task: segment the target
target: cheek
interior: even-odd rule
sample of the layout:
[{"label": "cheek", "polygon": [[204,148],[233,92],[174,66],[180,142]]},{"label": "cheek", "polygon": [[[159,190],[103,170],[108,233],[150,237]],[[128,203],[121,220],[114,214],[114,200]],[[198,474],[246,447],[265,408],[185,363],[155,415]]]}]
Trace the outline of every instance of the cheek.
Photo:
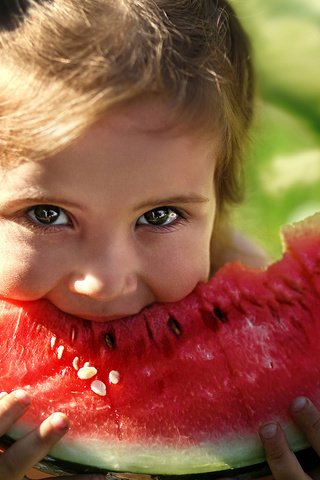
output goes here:
[{"label": "cheek", "polygon": [[38,289],[37,285],[40,281],[35,281],[38,275],[36,271],[32,267],[32,263],[26,251],[22,259],[19,253],[16,256],[14,250],[4,257],[1,253],[0,256],[1,267],[0,284],[0,294],[4,296],[19,300],[32,300],[35,294]]},{"label": "cheek", "polygon": [[21,239],[18,235],[11,238],[1,235],[0,242],[0,263],[1,267],[0,280],[0,294],[7,297],[18,300],[33,300],[42,296],[47,288],[50,280],[50,276],[46,265],[45,256],[39,259],[38,251],[36,254],[36,248],[27,241]]},{"label": "cheek", "polygon": [[210,253],[209,249],[210,237],[201,239],[190,239],[178,242],[177,248],[168,248],[160,255],[158,251],[156,262],[153,262],[153,268],[151,272],[152,280],[149,283],[158,302],[172,302],[180,300],[190,293],[200,281],[207,281],[209,277],[210,267]]}]

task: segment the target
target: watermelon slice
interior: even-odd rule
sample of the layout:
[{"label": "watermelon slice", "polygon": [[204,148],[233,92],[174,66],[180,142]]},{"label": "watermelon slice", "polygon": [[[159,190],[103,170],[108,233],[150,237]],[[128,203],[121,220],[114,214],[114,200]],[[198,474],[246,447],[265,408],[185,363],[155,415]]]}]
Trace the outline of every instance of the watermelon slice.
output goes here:
[{"label": "watermelon slice", "polygon": [[1,361],[0,390],[10,391],[18,387],[27,390],[33,399],[32,407],[9,434],[15,439],[31,429],[51,413],[58,410],[66,413],[71,420],[71,430],[51,452],[53,458],[107,471],[170,475],[215,472],[257,464],[264,458],[257,432],[260,423],[276,419],[285,427],[292,449],[297,450],[306,448],[306,442],[293,425],[287,414],[288,405],[295,396],[307,395],[320,407],[320,213],[301,223],[284,228],[283,235],[286,250],[282,259],[265,270],[250,269],[238,263],[225,265],[208,284],[199,284],[189,296],[177,303],[152,305],[137,315],[106,323],[94,323],[65,314],[46,301],[24,302],[0,300],[0,357]]}]

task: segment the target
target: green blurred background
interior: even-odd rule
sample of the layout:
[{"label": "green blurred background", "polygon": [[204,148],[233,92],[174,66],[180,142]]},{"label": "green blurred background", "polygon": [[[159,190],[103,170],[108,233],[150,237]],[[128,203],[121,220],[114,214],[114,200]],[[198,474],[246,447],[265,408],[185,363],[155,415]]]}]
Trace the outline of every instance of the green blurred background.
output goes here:
[{"label": "green blurred background", "polygon": [[258,91],[256,118],[251,137],[253,142],[247,160],[246,178],[247,190],[245,203],[235,211],[234,221],[241,230],[250,234],[274,259],[281,255],[281,246],[278,233],[280,225],[300,219],[320,209],[320,0],[231,0],[233,5],[253,42]]}]

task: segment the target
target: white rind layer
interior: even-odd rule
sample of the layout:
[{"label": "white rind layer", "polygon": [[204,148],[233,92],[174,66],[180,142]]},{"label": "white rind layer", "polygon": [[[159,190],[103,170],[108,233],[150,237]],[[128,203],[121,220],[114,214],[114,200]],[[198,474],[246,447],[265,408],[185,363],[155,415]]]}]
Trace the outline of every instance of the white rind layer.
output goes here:
[{"label": "white rind layer", "polygon": [[[50,456],[57,460],[61,460],[86,466],[90,466],[112,471],[124,471],[133,473],[150,474],[177,475],[223,471],[258,464],[266,460],[256,435],[251,435],[241,439],[221,439],[219,445],[207,443],[197,446],[176,449],[165,445],[153,445],[131,444],[120,441],[116,443],[107,443],[101,440],[87,438],[83,437],[76,440],[67,439],[62,441],[50,451]],[[291,424],[284,428],[291,447],[293,451],[298,451],[308,446],[305,440]],[[26,433],[26,429],[14,428],[8,434],[16,440]]]}]

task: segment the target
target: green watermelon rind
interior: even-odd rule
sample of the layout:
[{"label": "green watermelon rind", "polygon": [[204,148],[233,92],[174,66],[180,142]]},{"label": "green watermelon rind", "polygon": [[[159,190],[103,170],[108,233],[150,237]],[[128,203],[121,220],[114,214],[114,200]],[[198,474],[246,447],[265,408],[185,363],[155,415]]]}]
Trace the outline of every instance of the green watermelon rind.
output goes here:
[{"label": "green watermelon rind", "polygon": [[[84,465],[98,469],[116,472],[129,471],[133,473],[152,474],[156,471],[158,475],[175,475],[194,474],[225,471],[259,464],[265,461],[265,455],[257,440],[257,435],[247,435],[235,440],[234,436],[219,441],[219,445],[215,444],[205,443],[197,447],[175,449],[164,445],[147,446],[139,444],[130,444],[123,442],[112,444],[108,442],[104,447],[103,442],[82,438],[78,441],[73,439],[72,443],[64,442],[60,447],[59,443],[51,450],[50,455],[56,459],[77,464],[80,457]],[[290,446],[293,451],[299,451],[309,446],[306,441],[291,423],[283,426]],[[18,439],[28,431],[24,428],[12,428],[8,434],[12,439]]]}]

